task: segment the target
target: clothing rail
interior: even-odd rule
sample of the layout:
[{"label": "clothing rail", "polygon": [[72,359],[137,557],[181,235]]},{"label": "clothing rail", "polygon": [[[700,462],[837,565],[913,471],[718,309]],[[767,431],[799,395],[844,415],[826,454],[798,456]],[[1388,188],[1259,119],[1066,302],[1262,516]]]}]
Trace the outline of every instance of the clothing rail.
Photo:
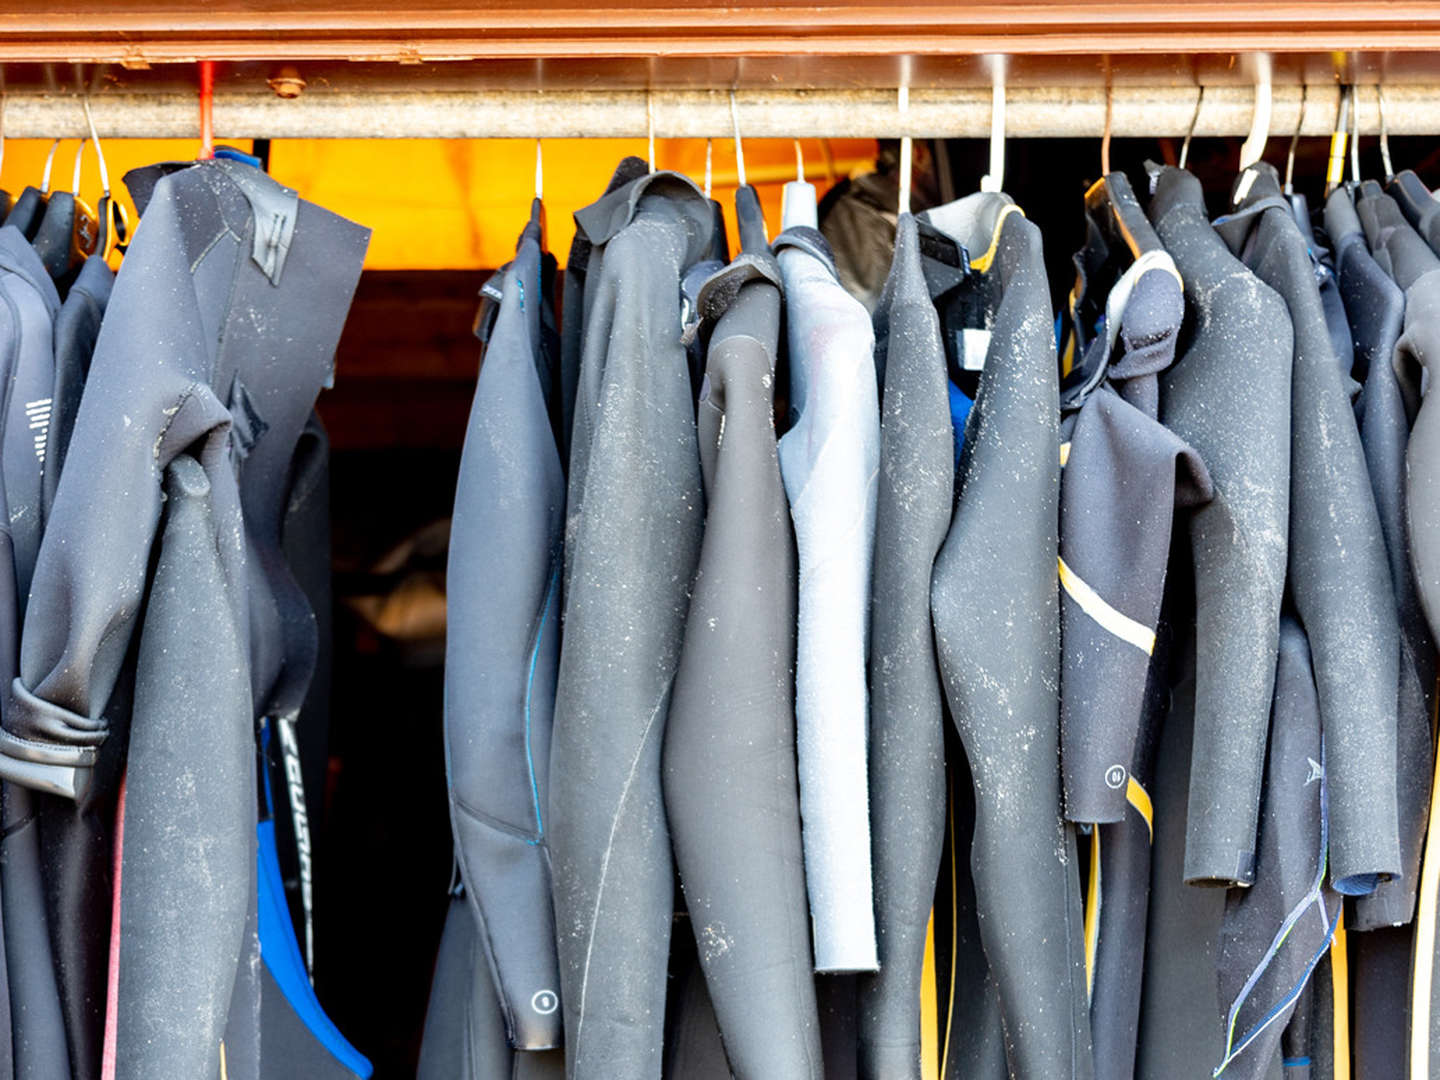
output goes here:
[{"label": "clothing rail", "polygon": [[[729,138],[733,132],[729,90],[521,91],[508,90],[336,92],[313,88],[290,100],[267,92],[215,94],[214,123],[216,138],[645,138],[651,116],[656,138]],[[1113,137],[1182,136],[1193,126],[1198,137],[1243,136],[1251,129],[1256,92],[1248,86],[1207,86],[1197,114],[1197,86],[1010,87],[1006,94],[1006,137],[1100,137],[1105,129],[1108,93]],[[991,131],[991,89],[915,89],[903,114],[895,90],[739,90],[735,96],[740,128],[746,138],[988,137]],[[194,94],[100,92],[90,98],[98,134],[112,138],[194,137],[198,129]],[[11,138],[79,138],[89,133],[80,97],[72,93],[18,92],[5,96],[3,132]],[[1404,84],[1384,88],[1384,121],[1390,135],[1440,134],[1440,85]],[[1302,135],[1328,135],[1335,126],[1341,87],[1327,84],[1305,87]],[[1290,136],[1301,117],[1302,86],[1276,85],[1273,90],[1270,136]],[[1380,132],[1381,113],[1376,85],[1357,87],[1359,131],[1366,136]]]}]

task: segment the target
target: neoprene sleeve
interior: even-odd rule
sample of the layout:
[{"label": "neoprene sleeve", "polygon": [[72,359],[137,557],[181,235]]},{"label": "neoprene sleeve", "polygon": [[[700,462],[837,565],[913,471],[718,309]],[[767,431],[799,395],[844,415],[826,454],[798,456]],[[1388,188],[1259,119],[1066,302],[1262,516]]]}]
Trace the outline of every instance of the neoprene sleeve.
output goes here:
[{"label": "neoprene sleeve", "polygon": [[1338,891],[1356,896],[1401,872],[1395,772],[1399,640],[1398,619],[1382,532],[1351,403],[1355,386],[1335,361],[1308,244],[1282,197],[1275,169],[1259,162],[1237,180],[1237,210],[1216,225],[1233,252],[1286,301],[1294,331],[1289,559],[1289,587],[1310,643],[1329,766],[1330,873]]},{"label": "neoprene sleeve", "polygon": [[551,898],[550,856],[546,835],[551,728],[559,650],[561,548],[565,497],[564,475],[545,401],[551,373],[542,346],[542,311],[548,292],[543,283],[538,224],[531,223],[519,238],[515,259],[503,273],[502,296],[477,381],[457,483],[447,575],[448,604],[445,677],[445,738],[451,817],[461,875],[513,1046],[526,1051],[554,1048],[562,1043],[559,976]]},{"label": "neoprene sleeve", "polygon": [[1195,570],[1196,626],[1200,651],[1208,659],[1197,673],[1184,877],[1187,882],[1234,884],[1253,882],[1259,804],[1286,562],[1290,492],[1290,410],[1293,334],[1283,300],[1232,256],[1208,220],[1199,182],[1188,173],[1164,166],[1154,173],[1148,215],[1182,275],[1189,314],[1188,344],[1180,360],[1160,376],[1160,421],[1199,454],[1209,471],[1216,495],[1189,518]]}]

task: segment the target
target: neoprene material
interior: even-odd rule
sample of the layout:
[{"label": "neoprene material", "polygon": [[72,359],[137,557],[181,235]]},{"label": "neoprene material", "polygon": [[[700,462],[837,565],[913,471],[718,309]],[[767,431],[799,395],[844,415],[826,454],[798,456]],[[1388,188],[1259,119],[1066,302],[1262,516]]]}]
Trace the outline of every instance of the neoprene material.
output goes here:
[{"label": "neoprene material", "polygon": [[1400,638],[1396,773],[1403,873],[1367,897],[1355,899],[1346,918],[1349,931],[1407,924],[1414,915],[1433,774],[1431,722],[1436,669],[1434,645],[1421,610],[1410,563],[1405,516],[1405,454],[1409,436],[1408,400],[1413,400],[1415,387],[1403,385],[1394,363],[1394,349],[1404,326],[1404,294],[1369,253],[1349,188],[1340,187],[1328,198],[1324,217],[1338,258],[1340,290],[1345,303],[1363,389],[1355,405],[1361,440],[1383,532],[1399,616]]},{"label": "neoprene material", "polygon": [[1407,220],[1435,253],[1440,254],[1440,207],[1431,192],[1413,170],[1402,170],[1393,177],[1386,188],[1386,192],[1396,203]]},{"label": "neoprene material", "polygon": [[571,450],[566,523],[565,636],[560,655],[551,756],[550,837],[568,1072],[572,1080],[653,1080],[661,1071],[666,967],[673,900],[672,864],[661,787],[661,748],[702,532],[704,507],[690,378],[681,334],[680,281],[686,269],[708,251],[713,225],[710,206],[689,179],[659,171],[632,182],[576,214],[577,225],[593,243],[586,278],[586,319]]},{"label": "neoprene material", "polygon": [[248,905],[256,887],[254,835],[250,823],[256,801],[250,698],[242,631],[228,602],[197,608],[194,596],[224,597],[227,586],[217,550],[207,474],[194,458],[182,453],[166,467],[166,500],[158,557],[139,638],[135,697],[129,735],[121,889],[116,1079],[219,1076],[222,1036],[243,947]]},{"label": "neoprene material", "polygon": [[903,214],[897,223],[894,259],[875,311],[877,367],[884,371],[875,544],[886,555],[875,564],[870,648],[871,721],[870,778],[876,925],[880,965],[879,974],[860,979],[860,1070],[865,1080],[918,1080],[920,1073],[920,989],[926,934],[944,839],[946,791],[943,700],[930,609],[933,564],[950,524],[954,482],[953,438],[948,402],[946,362],[939,319],[924,277],[916,219]]},{"label": "neoprene material", "polygon": [[749,226],[760,219],[755,189],[743,186],[735,196],[745,242],[741,254],[700,289],[698,306],[709,345],[697,421],[706,510],[704,532],[664,740],[664,794],[675,858],[704,976],[731,1070],[737,1080],[823,1080],[809,941],[800,816],[804,786],[797,797],[795,679],[797,561],[776,446],[774,396],[781,313],[780,267]]},{"label": "neoprene material", "polygon": [[982,193],[922,214],[920,219],[970,252],[985,252],[950,297],[941,301],[942,322],[951,330],[977,322],[991,331],[957,474],[956,510],[932,578],[932,605],[940,667],[953,716],[968,756],[976,795],[976,823],[971,850],[981,937],[999,991],[1011,1076],[1025,1080],[1093,1077],[1074,833],[1061,817],[1059,762],[1059,615],[1056,565],[1059,482],[1058,377],[1039,231],[1003,194]]},{"label": "neoprene material", "polygon": [[[879,720],[867,716],[866,662],[869,648],[872,565],[876,533],[877,471],[881,440],[870,315],[841,285],[826,241],[813,227],[792,224],[774,243],[784,283],[791,426],[779,443],[780,468],[794,525],[799,562],[798,636],[796,666],[796,728],[806,879],[818,972],[876,969],[876,902],[872,902],[872,852],[881,857],[885,844],[871,834],[872,816],[880,826],[865,758],[877,750]],[[791,183],[786,190],[785,215],[814,221],[814,188]],[[898,549],[891,554],[897,565],[905,559]]]},{"label": "neoprene material", "polygon": [[[564,271],[561,322],[561,351],[560,370],[557,382],[558,395],[557,412],[559,420],[557,430],[562,458],[568,465],[578,386],[587,309],[586,305],[588,268],[594,245],[583,229],[576,228]],[[619,163],[605,190],[606,195],[647,174],[649,170],[647,161],[629,155]]]},{"label": "neoprene material", "polygon": [[543,274],[539,223],[532,221],[521,234],[513,262],[506,268],[475,391],[457,485],[447,576],[448,604],[445,677],[445,739],[451,814],[460,871],[513,1046],[523,1050],[547,1050],[563,1043],[546,827],[551,727],[558,659],[565,481],[546,402],[556,356],[544,329],[552,282]]},{"label": "neoprene material", "polygon": [[1206,659],[1197,676],[1184,880],[1191,882],[1246,885],[1254,881],[1255,840],[1286,563],[1290,489],[1290,410],[1293,334],[1283,300],[1231,255],[1210,224],[1198,180],[1180,169],[1152,167],[1149,218],[1182,275],[1189,316],[1181,359],[1160,376],[1160,421],[1200,455],[1210,473],[1215,498],[1190,516],[1189,526],[1195,567],[1197,646]]},{"label": "neoprene material", "polygon": [[1299,622],[1286,615],[1281,623],[1275,694],[1259,839],[1259,870],[1254,887],[1229,891],[1219,947],[1219,985],[1226,1032],[1226,1054],[1215,1066],[1227,1079],[1256,1080],[1265,1077],[1280,1049],[1283,1031],[1315,966],[1325,959],[1340,912],[1340,899],[1327,882],[1327,755],[1321,740],[1322,718],[1310,651]]},{"label": "neoprene material", "polygon": [[37,419],[49,420],[44,432],[46,466],[43,471],[43,514],[47,518],[53,502],[100,327],[113,286],[115,276],[101,255],[88,257],[63,302],[54,326],[54,383],[48,416],[37,408]]},{"label": "neoprene material", "polygon": [[1197,709],[1194,640],[1177,644],[1179,673],[1174,682],[1156,753],[1156,770],[1152,792],[1155,825],[1138,1044],[1134,1074],[1137,1080],[1212,1080],[1212,1070],[1224,1056],[1225,1041],[1217,980],[1218,949],[1226,896],[1226,890],[1191,886],[1183,878],[1192,767],[1192,730]]},{"label": "neoprene material", "polygon": [[[129,178],[146,215],[147,227],[129,254],[101,332],[69,448],[71,466],[60,483],[37,563],[18,678],[12,686],[0,773],[54,795],[41,820],[51,921],[76,1073],[88,1077],[97,1068],[109,938],[109,833],[124,739],[105,740],[112,725],[123,733],[128,714],[126,655],[134,633],[161,508],[160,472],[179,452],[193,453],[208,475],[215,537],[228,597],[250,655],[252,599],[280,603],[256,587],[276,579],[265,572],[266,546],[276,534],[294,445],[319,385],[328,377],[341,324],[363,260],[366,231],[297,198],[246,165],[220,161],[143,170]],[[250,996],[239,1012],[259,1018],[258,982],[243,980]],[[300,655],[290,684],[302,697],[309,672]],[[243,494],[257,531],[248,537],[241,511]],[[230,1075],[247,1075],[239,1052]],[[235,476],[239,460],[247,458],[243,485]],[[252,673],[271,672],[251,654]],[[281,643],[266,635],[267,650]]]},{"label": "neoprene material", "polygon": [[1215,226],[1234,253],[1285,300],[1294,330],[1289,586],[1310,643],[1329,764],[1330,872],[1338,892],[1360,896],[1401,872],[1395,769],[1399,638],[1398,617],[1380,522],[1351,403],[1355,386],[1335,362],[1308,243],[1282,197],[1274,168],[1260,162],[1237,179],[1236,209]]},{"label": "neoprene material", "polygon": [[1419,596],[1433,639],[1440,637],[1440,412],[1430,402],[1429,394],[1419,397],[1424,372],[1429,371],[1433,387],[1433,367],[1440,364],[1440,258],[1407,223],[1393,200],[1379,191],[1378,185],[1362,185],[1356,207],[1374,257],[1405,293],[1405,328],[1396,346],[1395,367],[1404,385],[1416,388],[1406,402],[1415,417],[1407,449],[1406,511],[1411,564]]},{"label": "neoprene material", "polygon": [[[2,908],[9,1020],[7,1027],[13,1041],[13,1075],[28,1080],[69,1080],[69,1054],[56,977],[43,882],[34,792],[8,781],[0,792],[4,826],[0,833],[0,904]],[[0,376],[8,393],[17,366],[42,364],[53,341],[54,289],[41,263],[17,228],[0,229],[0,297],[0,325],[3,329]],[[23,602],[15,581],[20,571],[14,552],[7,492],[0,567],[0,604],[3,608],[4,667],[12,677],[16,671]],[[32,443],[18,443],[24,463],[37,468]],[[7,401],[2,415],[6,429],[9,425],[11,414]],[[5,470],[0,466],[0,488]]]}]

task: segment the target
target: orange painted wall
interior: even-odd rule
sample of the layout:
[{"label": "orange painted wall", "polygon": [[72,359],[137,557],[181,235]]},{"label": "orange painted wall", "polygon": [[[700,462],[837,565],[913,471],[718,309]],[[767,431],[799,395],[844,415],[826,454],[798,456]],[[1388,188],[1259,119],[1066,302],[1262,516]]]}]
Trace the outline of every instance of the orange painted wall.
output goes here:
[{"label": "orange painted wall", "polygon": [[[496,267],[509,259],[534,190],[535,143],[527,140],[276,140],[271,147],[271,174],[310,200],[373,228],[366,266],[370,269],[459,269]],[[626,154],[646,156],[646,140],[577,140],[543,142],[544,188],[550,248],[563,262],[573,234],[572,212],[594,200],[603,190],[616,163]],[[781,187],[795,176],[795,144],[787,140],[749,140],[744,145],[748,180],[758,188],[771,235],[779,230]],[[807,177],[823,192],[833,178],[868,170],[876,153],[873,140],[832,140],[829,169],[820,139],[802,141]],[[104,145],[113,191],[124,190],[120,179],[129,168],[192,156],[198,144],[189,140],[108,140]],[[14,196],[28,184],[39,186],[49,141],[7,140],[0,184]],[[705,140],[657,141],[657,167],[681,171],[702,182],[705,156]],[[732,248],[736,245],[732,208],[736,169],[732,141],[716,140],[713,145],[713,194],[728,211]],[[58,146],[51,186],[69,188],[77,141],[69,139]],[[87,144],[82,162],[81,192],[94,207],[100,196],[99,172],[92,150]]]}]

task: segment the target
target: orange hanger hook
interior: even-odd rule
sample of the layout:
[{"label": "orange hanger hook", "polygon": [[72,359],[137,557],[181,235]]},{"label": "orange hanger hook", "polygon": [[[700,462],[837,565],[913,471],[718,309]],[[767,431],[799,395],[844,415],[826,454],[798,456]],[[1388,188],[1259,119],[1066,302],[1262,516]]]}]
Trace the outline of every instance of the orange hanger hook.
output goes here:
[{"label": "orange hanger hook", "polygon": [[213,113],[214,81],[214,60],[200,60],[199,65],[199,114],[201,147],[198,157],[201,161],[214,158],[214,136]]}]

